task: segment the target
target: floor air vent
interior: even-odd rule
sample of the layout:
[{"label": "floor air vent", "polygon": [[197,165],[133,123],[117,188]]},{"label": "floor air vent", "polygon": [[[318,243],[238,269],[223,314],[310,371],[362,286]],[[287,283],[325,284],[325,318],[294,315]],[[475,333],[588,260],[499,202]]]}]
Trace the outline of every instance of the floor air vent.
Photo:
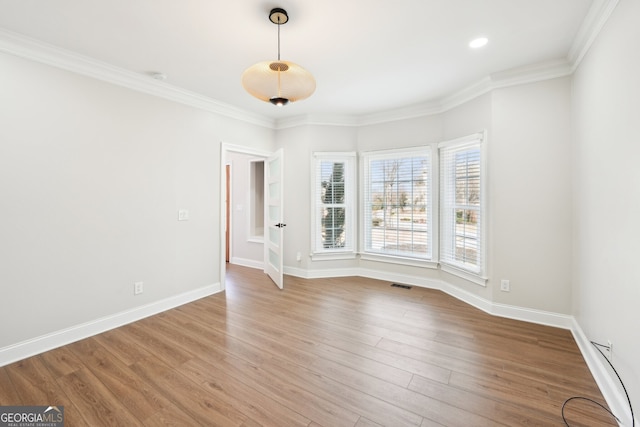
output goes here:
[{"label": "floor air vent", "polygon": [[391,283],[391,287],[393,287],[405,289],[410,289],[413,287],[407,285],[397,284],[393,283],[392,285]]}]

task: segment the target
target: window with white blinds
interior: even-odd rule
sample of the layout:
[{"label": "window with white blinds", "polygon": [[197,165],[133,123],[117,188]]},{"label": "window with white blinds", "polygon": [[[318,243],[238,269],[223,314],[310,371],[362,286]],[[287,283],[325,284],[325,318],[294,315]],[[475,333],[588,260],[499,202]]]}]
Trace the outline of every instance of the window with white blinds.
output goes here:
[{"label": "window with white blinds", "polygon": [[383,255],[388,255],[426,260],[431,260],[432,256],[431,173],[431,147],[421,147],[411,149],[364,153],[362,159],[363,169],[363,222],[364,252]]},{"label": "window with white blinds", "polygon": [[315,171],[313,198],[313,234],[312,239],[314,248],[313,252],[317,254],[326,253],[355,252],[355,229],[354,225],[355,203],[355,181],[355,153],[314,153]]},{"label": "window with white blinds", "polygon": [[482,148],[483,134],[477,134],[461,139],[439,144],[440,172],[440,261],[443,266],[451,266],[482,277],[485,272],[485,248],[483,223],[484,215],[483,167]]}]

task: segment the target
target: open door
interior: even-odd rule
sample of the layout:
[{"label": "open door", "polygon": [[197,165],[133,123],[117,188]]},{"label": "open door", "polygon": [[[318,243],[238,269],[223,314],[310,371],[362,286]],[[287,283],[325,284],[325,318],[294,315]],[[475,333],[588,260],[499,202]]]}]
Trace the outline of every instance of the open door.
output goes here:
[{"label": "open door", "polygon": [[231,180],[230,165],[225,165],[225,172],[226,178],[225,185],[226,189],[225,194],[225,210],[226,214],[225,227],[225,262],[229,263],[230,259],[230,227],[231,213],[230,209],[231,185],[230,178]]},{"label": "open door", "polygon": [[283,228],[287,225],[283,221],[282,173],[283,171],[283,149],[281,148],[274,154],[267,159],[265,168],[266,176],[266,194],[265,227],[267,232],[265,238],[265,271],[279,288],[283,289]]}]

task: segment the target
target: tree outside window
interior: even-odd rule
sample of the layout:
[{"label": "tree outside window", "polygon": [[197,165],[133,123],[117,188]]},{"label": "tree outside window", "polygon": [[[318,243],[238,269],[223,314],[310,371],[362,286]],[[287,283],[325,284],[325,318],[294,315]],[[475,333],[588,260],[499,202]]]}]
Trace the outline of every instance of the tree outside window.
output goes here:
[{"label": "tree outside window", "polygon": [[365,250],[375,253],[423,259],[431,259],[430,208],[430,173],[431,161],[428,149],[413,151],[401,150],[396,153],[368,153],[365,163],[366,173],[365,215],[368,219],[365,224]]}]

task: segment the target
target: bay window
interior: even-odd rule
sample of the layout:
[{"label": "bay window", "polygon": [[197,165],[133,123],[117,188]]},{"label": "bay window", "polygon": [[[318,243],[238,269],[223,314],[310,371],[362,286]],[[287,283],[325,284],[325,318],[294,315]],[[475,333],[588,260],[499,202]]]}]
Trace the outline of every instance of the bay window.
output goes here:
[{"label": "bay window", "polygon": [[431,261],[433,251],[431,202],[432,196],[431,187],[432,183],[431,172],[431,148],[427,146],[418,148],[363,153],[362,159],[363,171],[363,246],[364,253]]},{"label": "bay window", "polygon": [[476,134],[464,138],[439,144],[440,176],[440,262],[444,269],[451,268],[478,278],[484,285],[485,264],[484,217],[484,174],[482,142],[484,138],[483,134]]},{"label": "bay window", "polygon": [[314,153],[314,169],[312,215],[313,226],[312,239],[312,256],[355,256],[355,184],[355,153]]}]

